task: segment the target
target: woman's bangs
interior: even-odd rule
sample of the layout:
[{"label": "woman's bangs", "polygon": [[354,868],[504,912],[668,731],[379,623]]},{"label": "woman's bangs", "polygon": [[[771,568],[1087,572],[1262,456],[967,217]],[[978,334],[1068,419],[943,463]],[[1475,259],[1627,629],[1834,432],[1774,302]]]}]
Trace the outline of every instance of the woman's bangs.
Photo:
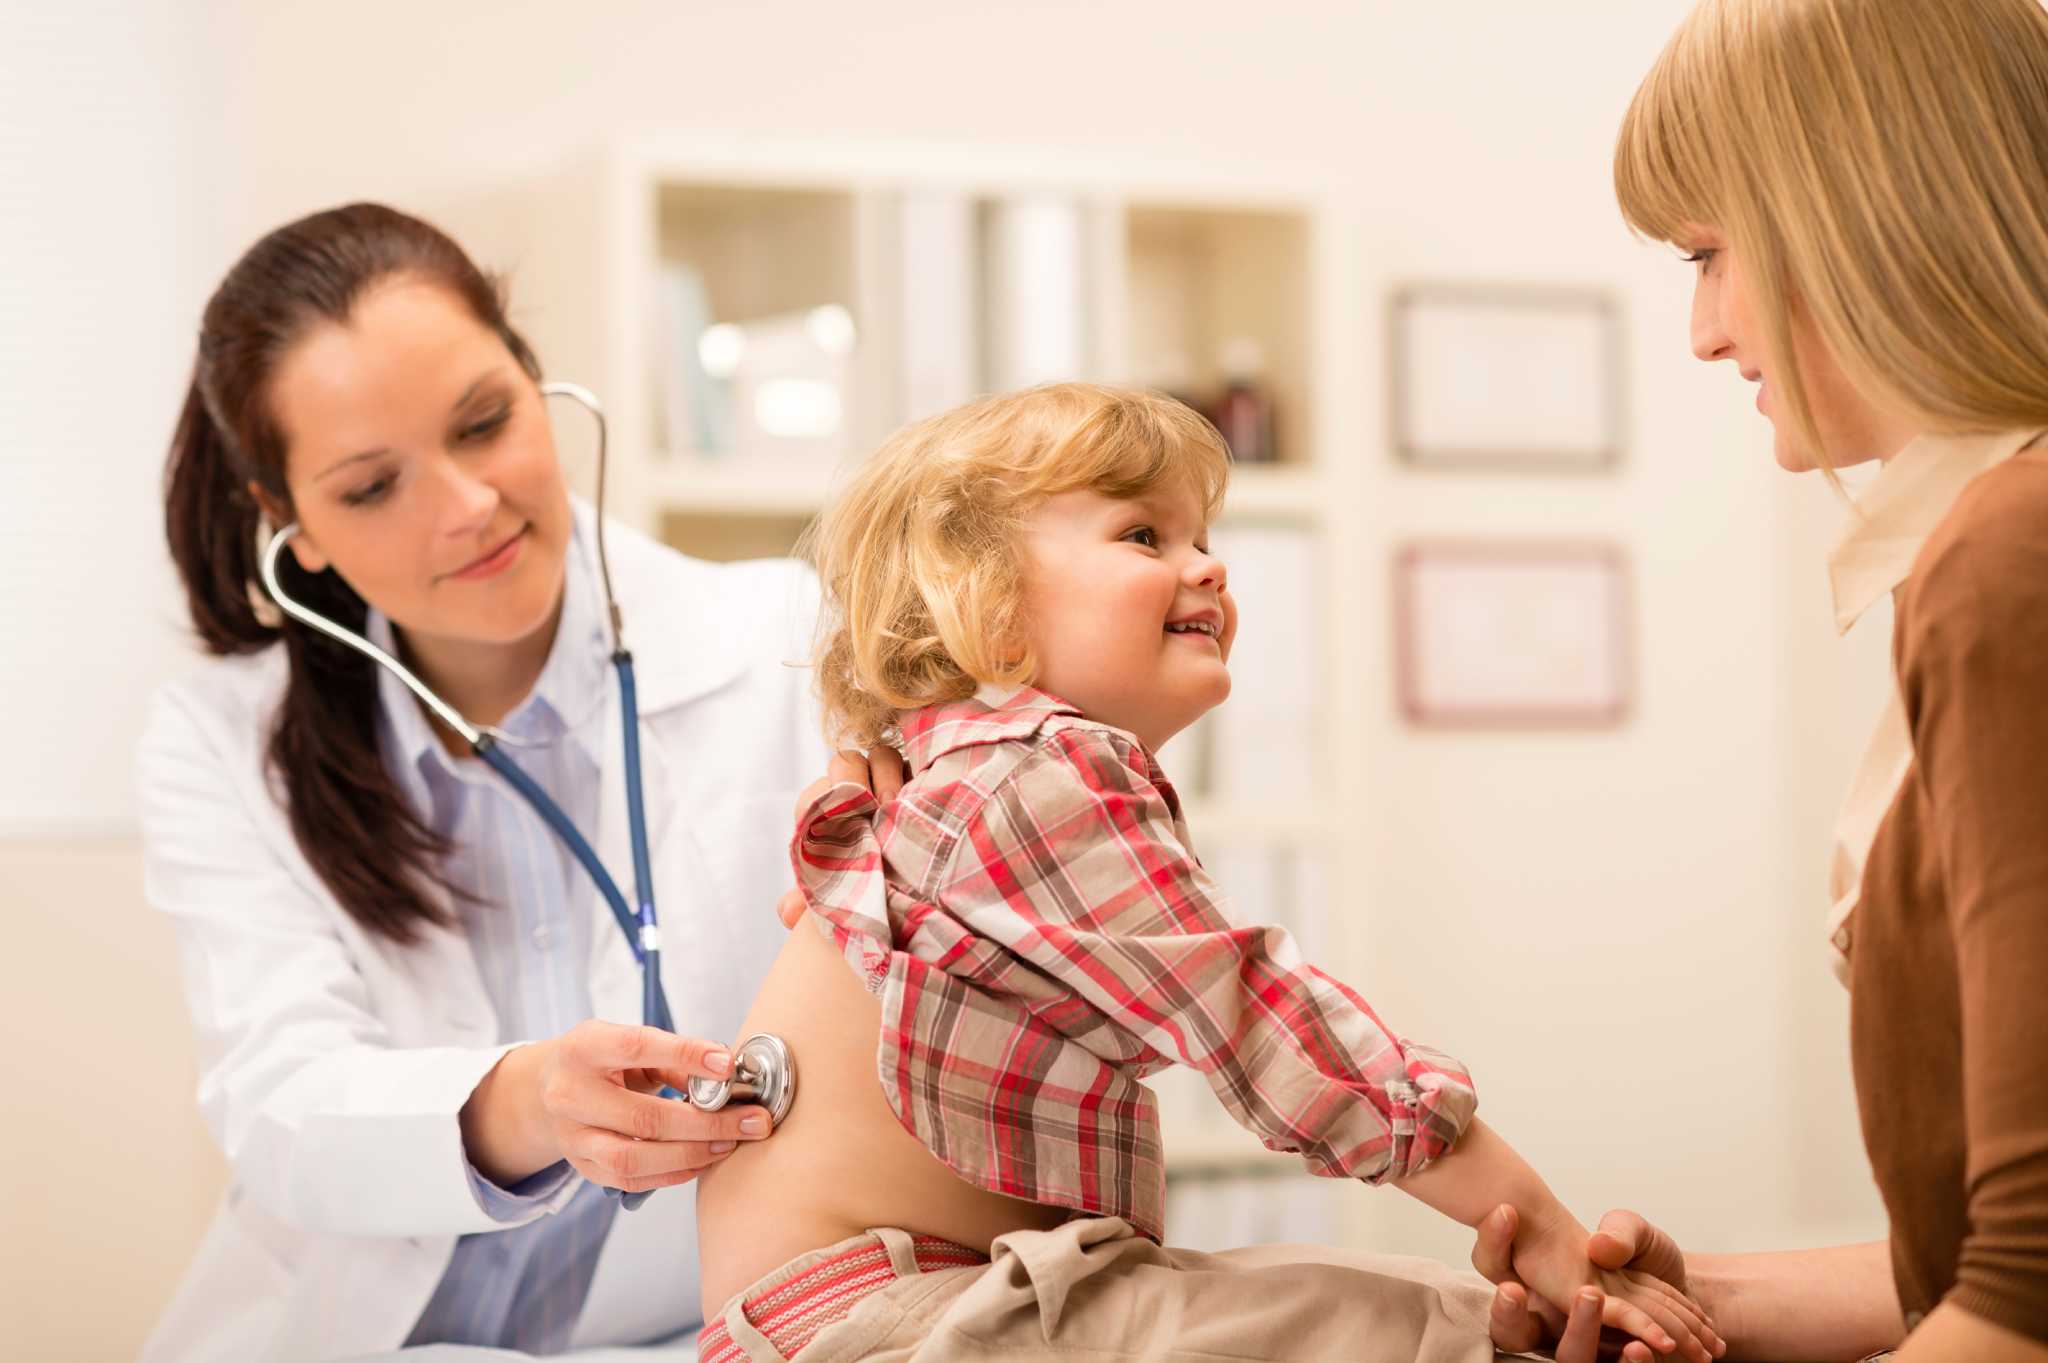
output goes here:
[{"label": "woman's bangs", "polygon": [[1710,149],[1713,100],[1702,80],[1685,78],[1690,64],[1685,31],[1681,31],[1643,82],[1629,108],[1618,137],[1614,161],[1614,187],[1624,219],[1639,236],[1665,242],[1682,242],[1689,228],[1721,222],[1717,191],[1720,173]]}]

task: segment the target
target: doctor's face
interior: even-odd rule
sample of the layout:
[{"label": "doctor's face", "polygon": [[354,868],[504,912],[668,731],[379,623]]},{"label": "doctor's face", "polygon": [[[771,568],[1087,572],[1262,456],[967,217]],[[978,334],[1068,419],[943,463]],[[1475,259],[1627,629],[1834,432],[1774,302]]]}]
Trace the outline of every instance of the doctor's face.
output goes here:
[{"label": "doctor's face", "polygon": [[415,647],[429,640],[492,645],[520,644],[550,631],[561,592],[572,518],[545,405],[537,387],[495,333],[476,319],[454,293],[401,276],[363,295],[347,324],[323,323],[303,335],[278,365],[267,395],[286,450],[285,478],[302,530],[291,546],[308,572],[332,568],[371,605],[384,612]]}]

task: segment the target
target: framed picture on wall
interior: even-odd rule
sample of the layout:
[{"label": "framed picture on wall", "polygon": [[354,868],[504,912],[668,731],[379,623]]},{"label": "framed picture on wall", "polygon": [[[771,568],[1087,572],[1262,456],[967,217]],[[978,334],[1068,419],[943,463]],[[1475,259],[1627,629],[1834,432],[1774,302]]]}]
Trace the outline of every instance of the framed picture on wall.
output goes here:
[{"label": "framed picture on wall", "polygon": [[1600,290],[1416,284],[1395,291],[1389,309],[1391,442],[1399,458],[1416,468],[1510,472],[1602,472],[1619,464],[1626,418],[1619,305]]},{"label": "framed picture on wall", "polygon": [[1397,553],[1394,572],[1397,694],[1403,717],[1413,725],[1438,728],[1597,728],[1618,726],[1630,713],[1634,680],[1629,571],[1622,549],[1602,542],[1439,541],[1410,544]]}]

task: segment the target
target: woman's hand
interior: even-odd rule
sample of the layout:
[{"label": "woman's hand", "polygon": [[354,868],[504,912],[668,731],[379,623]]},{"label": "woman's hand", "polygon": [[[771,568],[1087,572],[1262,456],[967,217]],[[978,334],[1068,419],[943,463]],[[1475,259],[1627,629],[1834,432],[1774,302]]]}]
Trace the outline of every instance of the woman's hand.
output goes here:
[{"label": "woman's hand", "polygon": [[[1618,1356],[1612,1343],[1603,1346],[1599,1328],[1605,1305],[1605,1294],[1591,1288],[1576,1295],[1569,1319],[1542,1296],[1532,1296],[1516,1275],[1513,1256],[1520,1219],[1514,1207],[1502,1205],[1481,1224],[1471,1260],[1476,1270],[1498,1286],[1491,1310],[1491,1334],[1496,1347],[1511,1352],[1554,1348],[1559,1363],[1589,1363]],[[1684,1258],[1675,1241],[1633,1212],[1617,1211],[1607,1213],[1586,1245],[1587,1258],[1601,1270],[1647,1274],[1682,1292],[1689,1291]],[[1618,1350],[1623,1363],[1650,1363],[1655,1356],[1647,1344],[1635,1339]],[[1709,1334],[1710,1347],[1725,1352],[1725,1343],[1715,1334]]]},{"label": "woman's hand", "polygon": [[[1511,1281],[1498,1286],[1490,1318],[1490,1336],[1497,1350],[1512,1353],[1530,1353],[1553,1349],[1558,1363],[1593,1363],[1616,1357],[1614,1349],[1602,1347],[1602,1316],[1606,1297],[1596,1288],[1585,1288],[1576,1295],[1569,1317],[1560,1320],[1561,1330],[1531,1309],[1527,1290],[1519,1282]],[[1645,1344],[1632,1340],[1626,1345],[1644,1358],[1651,1357]],[[1553,1316],[1547,1302],[1537,1304]]]},{"label": "woman's hand", "polygon": [[766,1137],[772,1128],[764,1108],[744,1105],[707,1113],[682,1100],[658,1097],[663,1085],[682,1091],[693,1076],[727,1077],[732,1065],[729,1048],[716,1043],[678,1037],[657,1028],[589,1020],[556,1038],[521,1046],[506,1054],[474,1091],[461,1116],[466,1151],[477,1170],[506,1187],[562,1159],[592,1182],[633,1192],[687,1184],[743,1142]]},{"label": "woman's hand", "polygon": [[[829,762],[827,775],[800,792],[794,814],[799,819],[817,796],[834,785],[844,782],[865,786],[884,805],[897,796],[906,780],[905,766],[896,749],[879,745],[870,756],[854,750],[840,750]],[[791,890],[782,897],[777,906],[778,915],[786,928],[793,928],[808,906],[800,890]]]}]

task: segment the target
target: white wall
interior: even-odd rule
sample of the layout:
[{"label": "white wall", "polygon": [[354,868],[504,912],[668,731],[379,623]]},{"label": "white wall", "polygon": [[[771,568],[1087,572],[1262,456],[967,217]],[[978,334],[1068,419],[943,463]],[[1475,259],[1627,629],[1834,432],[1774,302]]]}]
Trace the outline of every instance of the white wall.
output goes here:
[{"label": "white wall", "polygon": [[205,7],[84,3],[7,5],[0,54],[0,582],[9,603],[0,637],[0,697],[10,721],[0,784],[0,918],[10,937],[0,956],[0,1080],[7,1117],[0,1158],[0,1355],[58,1363],[130,1357],[176,1280],[220,1185],[221,1171],[192,1105],[192,1068],[167,925],[142,913],[128,773],[145,693],[182,655],[180,600],[162,551],[157,476],[188,370],[229,158],[214,118],[218,45]]},{"label": "white wall", "polygon": [[[154,525],[153,481],[203,292],[252,237],[289,216],[345,199],[374,196],[448,215],[607,136],[652,129],[988,140],[1302,167],[1366,198],[1365,297],[1335,300],[1375,328],[1378,287],[1411,276],[1581,282],[1616,288],[1629,308],[1634,441],[1619,477],[1563,486],[1377,472],[1373,504],[1357,508],[1361,565],[1376,572],[1393,537],[1424,531],[1604,534],[1629,544],[1638,567],[1640,707],[1627,729],[1598,736],[1419,736],[1394,724],[1385,675],[1360,677],[1357,698],[1381,715],[1371,803],[1359,822],[1360,983],[1393,1020],[1472,1063],[1490,1115],[1586,1216],[1616,1201],[1638,1206],[1702,1249],[1804,1243],[1880,1230],[1846,1080],[1845,1011],[1818,949],[1825,828],[1883,684],[1882,640],[1836,644],[1828,628],[1821,560],[1835,517],[1825,491],[1777,474],[1744,386],[1686,357],[1686,270],[1627,237],[1613,210],[1606,157],[1627,96],[1685,6],[1680,0],[1564,0],[1551,4],[1075,4],[616,3],[600,6],[366,0],[350,7],[244,2],[213,7],[205,43],[146,14],[119,29],[74,8],[45,37],[61,51],[25,96],[78,124],[29,162],[46,191],[25,231],[62,265],[36,286],[37,330],[5,353],[43,396],[0,410],[9,445],[50,450],[30,489],[58,506],[92,505],[115,529],[105,547],[0,539],[0,577],[36,581],[26,625],[0,652],[8,697],[66,717],[93,764],[125,766],[136,696],[167,664],[159,625],[169,597]],[[62,643],[123,682],[109,722],[82,713],[36,660]],[[1460,1258],[1466,1244],[1389,1193],[1372,1203],[1375,1240]],[[150,277],[136,305],[69,307],[99,288],[83,250],[122,247],[123,278]],[[70,81],[161,114],[139,133],[92,121]],[[82,971],[62,962],[34,1009],[74,1009]],[[54,746],[32,735],[32,771],[63,789]],[[10,496],[9,530],[54,523]],[[0,799],[42,808],[17,773]],[[153,1040],[177,1022],[154,1014],[137,1028]],[[1362,405],[1382,400],[1371,373],[1356,378]]]},{"label": "white wall", "polygon": [[176,655],[182,601],[165,569],[157,478],[191,361],[197,314],[210,286],[202,274],[205,238],[219,233],[214,168],[227,164],[211,114],[214,60],[203,8],[183,17],[166,4],[127,5],[91,0],[76,5],[9,5],[0,68],[0,421],[6,444],[0,462],[0,577],[13,589],[0,656],[0,692],[14,715],[75,714],[75,725],[19,724],[8,748],[16,779],[0,782],[0,833],[99,831],[133,817],[126,773],[140,714],[138,681],[163,672]]}]

